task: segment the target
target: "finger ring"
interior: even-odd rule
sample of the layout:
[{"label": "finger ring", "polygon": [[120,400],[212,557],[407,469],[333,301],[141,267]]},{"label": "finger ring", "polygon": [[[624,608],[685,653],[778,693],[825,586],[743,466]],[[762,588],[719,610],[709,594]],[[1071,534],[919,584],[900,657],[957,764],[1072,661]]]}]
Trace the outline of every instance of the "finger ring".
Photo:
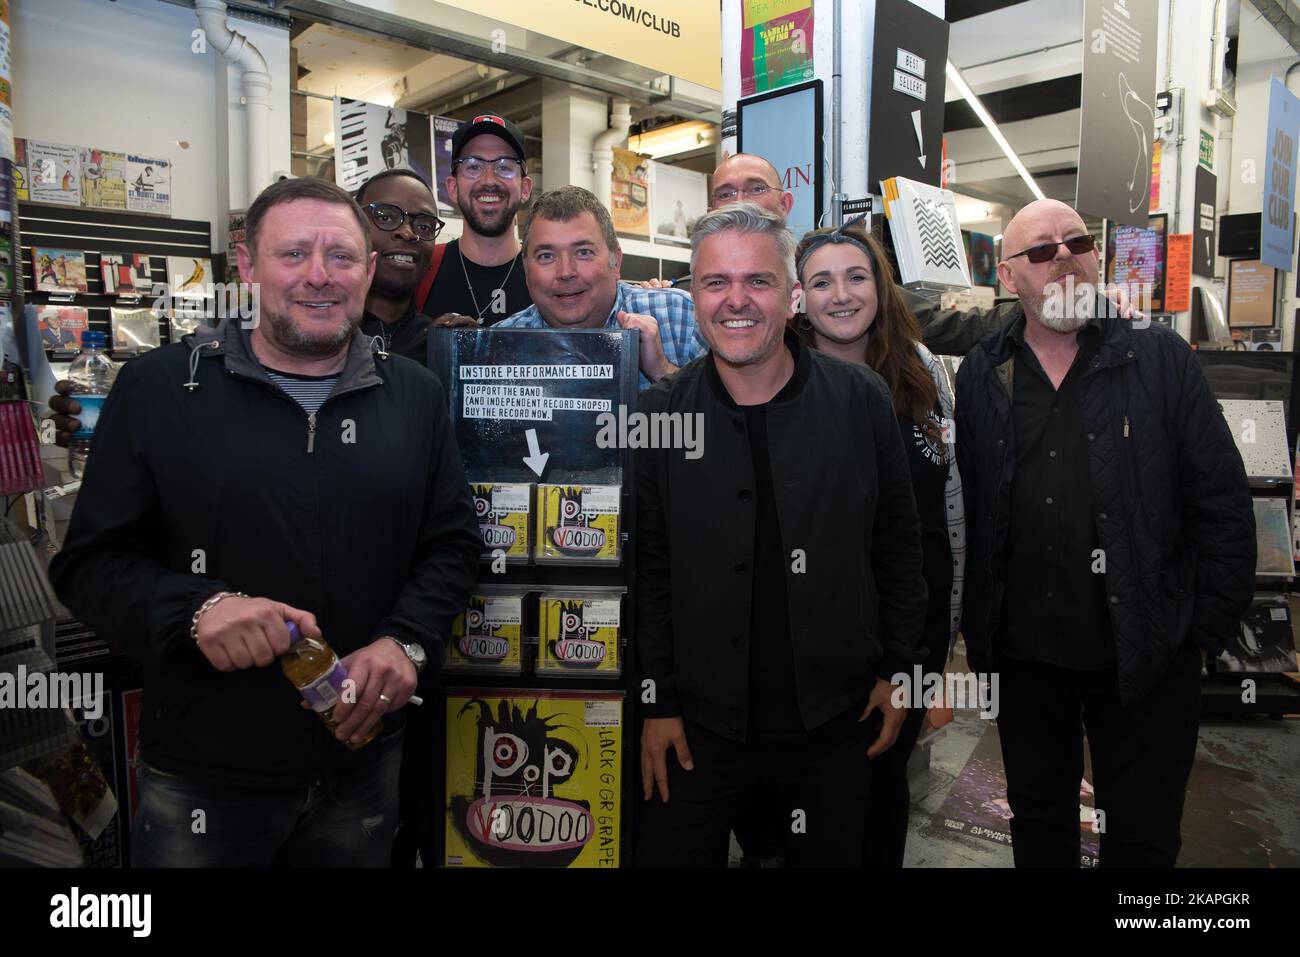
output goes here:
[{"label": "finger ring", "polygon": [[380,692],[378,698],[386,704],[391,704],[391,698]]}]

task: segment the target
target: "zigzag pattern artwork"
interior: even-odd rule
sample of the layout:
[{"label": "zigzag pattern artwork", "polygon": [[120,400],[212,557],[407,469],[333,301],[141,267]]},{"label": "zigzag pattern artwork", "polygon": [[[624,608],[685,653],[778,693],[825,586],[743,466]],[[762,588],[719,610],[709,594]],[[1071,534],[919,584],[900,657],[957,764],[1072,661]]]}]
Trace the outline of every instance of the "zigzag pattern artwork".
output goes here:
[{"label": "zigzag pattern artwork", "polygon": [[914,203],[914,215],[917,224],[923,258],[926,265],[959,270],[961,262],[959,258],[950,221],[943,207],[933,202],[916,199]]}]

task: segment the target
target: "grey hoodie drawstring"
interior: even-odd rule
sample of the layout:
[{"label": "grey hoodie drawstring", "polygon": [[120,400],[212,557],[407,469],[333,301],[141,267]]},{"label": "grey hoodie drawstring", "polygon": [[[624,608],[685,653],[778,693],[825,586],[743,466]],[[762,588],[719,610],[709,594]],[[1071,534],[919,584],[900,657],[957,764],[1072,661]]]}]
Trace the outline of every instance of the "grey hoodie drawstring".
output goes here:
[{"label": "grey hoodie drawstring", "polygon": [[189,379],[183,384],[183,388],[188,392],[193,392],[199,388],[200,384],[195,380],[199,358],[199,351],[206,346],[219,347],[220,341],[214,339],[199,344],[191,348],[189,359]]}]

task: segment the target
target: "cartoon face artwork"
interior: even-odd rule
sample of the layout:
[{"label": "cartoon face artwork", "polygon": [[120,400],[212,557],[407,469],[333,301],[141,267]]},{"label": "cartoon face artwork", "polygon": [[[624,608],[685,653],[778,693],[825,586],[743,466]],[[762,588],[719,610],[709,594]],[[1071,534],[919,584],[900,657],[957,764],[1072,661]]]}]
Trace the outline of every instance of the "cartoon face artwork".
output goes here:
[{"label": "cartoon face artwork", "polygon": [[474,661],[500,661],[511,651],[511,644],[508,639],[498,636],[486,613],[486,602],[482,596],[472,596],[465,613],[464,632],[457,640],[459,651],[465,657]]},{"label": "cartoon face artwork", "polygon": [[591,640],[584,618],[584,603],[580,601],[562,601],[559,610],[559,635],[548,641],[548,649],[551,658],[569,668],[586,669],[597,669],[605,657],[605,643]]},{"label": "cartoon face artwork", "polygon": [[460,714],[478,706],[476,771],[472,795],[453,795],[450,801],[452,825],[476,857],[493,866],[567,867],[574,862],[594,833],[589,802],[556,797],[556,789],[565,786],[577,769],[580,756],[577,747],[555,734],[563,725],[538,713],[539,701],[534,701],[525,713],[516,702],[500,700],[495,716],[488,702],[476,698],[466,702]]}]

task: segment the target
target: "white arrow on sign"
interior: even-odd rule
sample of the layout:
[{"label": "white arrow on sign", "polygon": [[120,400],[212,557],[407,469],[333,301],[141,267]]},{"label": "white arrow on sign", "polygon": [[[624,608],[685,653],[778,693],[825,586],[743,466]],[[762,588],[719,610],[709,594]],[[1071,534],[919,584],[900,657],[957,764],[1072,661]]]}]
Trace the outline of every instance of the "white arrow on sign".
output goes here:
[{"label": "white arrow on sign", "polygon": [[1204,240],[1206,247],[1206,258],[1209,259],[1211,254],[1210,243],[1210,237],[1205,235]]},{"label": "white arrow on sign", "polygon": [[918,158],[921,167],[925,168],[926,158],[923,152],[924,148],[922,133],[922,116],[920,110],[916,110],[911,113],[912,119],[918,144],[918,149],[922,151]]},{"label": "white arrow on sign", "polygon": [[527,429],[526,436],[530,454],[523,459],[524,463],[540,478],[549,458],[549,453],[541,454],[535,429]]}]

